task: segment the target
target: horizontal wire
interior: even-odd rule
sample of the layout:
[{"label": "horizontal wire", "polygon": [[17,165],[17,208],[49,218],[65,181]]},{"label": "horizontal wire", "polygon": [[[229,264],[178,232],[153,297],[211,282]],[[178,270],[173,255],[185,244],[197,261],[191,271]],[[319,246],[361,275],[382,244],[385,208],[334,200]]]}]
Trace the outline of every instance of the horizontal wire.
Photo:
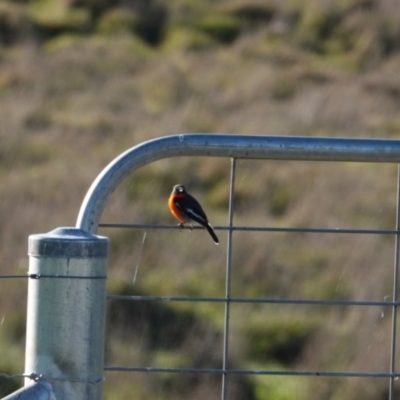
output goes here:
[{"label": "horizontal wire", "polygon": [[103,377],[99,378],[95,380],[93,380],[82,378],[59,377],[55,377],[43,375],[39,375],[39,380],[43,379],[47,381],[63,381],[81,383],[88,383],[94,385],[98,384],[104,381],[106,379]]},{"label": "horizontal wire", "polygon": [[0,373],[0,377],[2,377],[8,379],[26,378],[30,378],[30,375],[22,374],[15,374],[11,375],[3,373]]},{"label": "horizontal wire", "polygon": [[14,278],[14,279],[18,278],[33,279],[51,278],[58,279],[90,279],[88,280],[95,279],[108,279],[108,276],[83,276],[69,275],[71,276],[65,275],[53,275],[43,274],[29,273],[25,275],[0,275],[0,279],[9,279]]},{"label": "horizontal wire", "polygon": [[298,376],[314,376],[337,377],[363,377],[394,378],[400,377],[400,373],[378,372],[348,372],[326,371],[298,371],[260,370],[249,370],[217,369],[180,368],[141,367],[105,366],[104,371],[135,372],[181,373],[212,374],[221,374],[244,375],[265,375]]},{"label": "horizontal wire", "polygon": [[39,382],[40,380],[53,381],[63,381],[83,383],[89,383],[95,385],[104,381],[105,379],[104,377],[94,380],[87,379],[83,378],[58,377],[48,376],[46,375],[33,373],[29,374],[19,374],[9,375],[4,373],[0,373],[0,377],[3,377],[7,379],[26,378],[28,378],[36,382]]},{"label": "horizontal wire", "polygon": [[108,276],[104,275],[105,276],[86,276],[66,275],[57,275],[37,274],[29,274],[28,277],[34,279],[48,278],[63,279],[86,279],[90,280],[95,279],[93,280],[100,279],[108,279]]},{"label": "horizontal wire", "polygon": [[[283,227],[262,227],[240,226],[213,226],[214,230],[229,231],[229,230],[236,231],[245,231],[268,232],[286,232],[309,233],[359,234],[374,234],[395,235],[400,233],[400,231],[392,229],[356,229],[334,228],[305,228]],[[139,229],[190,229],[188,230],[206,229],[201,226],[184,226],[165,224],[130,224],[108,223],[100,223],[98,227],[107,228],[116,228]]]},{"label": "horizontal wire", "polygon": [[207,302],[224,303],[228,302],[233,303],[249,303],[284,304],[316,305],[333,305],[356,306],[379,306],[388,307],[399,306],[400,302],[386,301],[367,301],[345,300],[322,300],[300,299],[285,299],[263,298],[255,299],[257,298],[237,298],[203,297],[168,296],[138,296],[116,295],[107,295],[108,300],[139,301],[152,301],[201,302]]}]

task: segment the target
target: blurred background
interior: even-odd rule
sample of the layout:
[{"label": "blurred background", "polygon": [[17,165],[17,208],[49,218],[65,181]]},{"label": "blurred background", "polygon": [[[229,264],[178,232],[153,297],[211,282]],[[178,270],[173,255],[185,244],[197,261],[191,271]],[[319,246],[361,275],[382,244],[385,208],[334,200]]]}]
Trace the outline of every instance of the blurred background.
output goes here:
[{"label": "blurred background", "polygon": [[[400,137],[400,6],[395,0],[0,0],[0,274],[25,274],[28,266],[27,239],[30,234],[47,232],[59,226],[74,226],[83,199],[92,181],[110,161],[127,149],[149,139],[177,133],[220,133],[391,138]],[[394,241],[393,236],[252,232],[234,232],[233,239],[232,296],[338,300],[392,300]],[[239,225],[377,229],[395,229],[397,165],[268,161],[237,161],[234,223]],[[254,305],[232,304],[229,363],[230,368],[389,372],[391,311],[385,308],[288,305]],[[106,365],[212,368],[222,368],[224,304],[109,301],[108,305]],[[108,290],[112,294],[132,294],[224,297],[225,291],[226,233],[219,232],[221,246],[215,246],[206,232],[112,229],[101,228],[99,233],[111,237]],[[114,192],[101,222],[174,224],[166,203],[173,185],[181,182],[200,200],[213,225],[226,225],[228,218],[230,160],[183,157],[158,161],[134,173]],[[228,379],[229,400],[350,399],[383,400],[388,398],[388,379],[234,376]],[[104,396],[105,400],[220,399],[221,378],[217,375],[121,373],[105,373]],[[23,373],[27,281],[0,279],[0,372],[11,374]],[[0,397],[20,387],[23,382],[0,377]]]}]

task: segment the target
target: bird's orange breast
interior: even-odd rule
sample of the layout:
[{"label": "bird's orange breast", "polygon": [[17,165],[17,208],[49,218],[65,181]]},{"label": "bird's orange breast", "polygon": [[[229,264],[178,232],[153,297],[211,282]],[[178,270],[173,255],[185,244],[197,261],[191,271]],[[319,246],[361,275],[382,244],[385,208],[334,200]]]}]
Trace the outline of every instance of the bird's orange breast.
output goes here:
[{"label": "bird's orange breast", "polygon": [[169,208],[171,212],[175,217],[177,219],[182,222],[185,222],[185,219],[177,208],[175,204],[176,197],[177,198],[182,198],[186,195],[172,194],[169,198],[168,202]]}]

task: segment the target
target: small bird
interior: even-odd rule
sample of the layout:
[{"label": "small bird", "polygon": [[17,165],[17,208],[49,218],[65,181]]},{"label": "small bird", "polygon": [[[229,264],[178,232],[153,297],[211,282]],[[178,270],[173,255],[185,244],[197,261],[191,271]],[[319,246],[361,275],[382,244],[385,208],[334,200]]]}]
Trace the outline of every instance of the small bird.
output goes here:
[{"label": "small bird", "polygon": [[208,221],[207,217],[201,206],[197,200],[187,192],[184,186],[180,184],[174,186],[168,202],[169,207],[171,212],[180,222],[179,226],[182,227],[185,222],[195,221],[204,227],[208,232],[217,246],[220,243],[215,233],[213,228]]}]

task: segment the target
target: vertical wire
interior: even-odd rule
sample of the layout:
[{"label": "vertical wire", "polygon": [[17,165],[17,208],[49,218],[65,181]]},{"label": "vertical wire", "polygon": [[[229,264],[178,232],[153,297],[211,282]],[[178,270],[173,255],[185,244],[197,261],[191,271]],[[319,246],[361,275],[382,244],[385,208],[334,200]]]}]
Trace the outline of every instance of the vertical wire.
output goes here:
[{"label": "vertical wire", "polygon": [[226,371],[228,368],[228,355],[229,333],[230,307],[230,297],[231,275],[232,246],[232,236],[233,232],[232,228],[233,222],[234,198],[235,171],[236,169],[236,159],[231,158],[230,192],[229,195],[229,206],[228,225],[229,227],[227,239],[227,249],[226,272],[225,311],[224,332],[223,355],[223,365],[222,386],[222,392],[221,399],[226,400],[227,392],[227,375]]},{"label": "vertical wire", "polygon": [[[394,270],[393,273],[393,302],[398,302],[398,285],[399,265],[399,261],[400,253],[399,255],[400,245],[400,236],[399,232],[400,226],[400,163],[398,166],[397,197],[396,218],[396,230],[397,232],[395,242]],[[392,320],[391,343],[391,352],[390,369],[390,373],[393,374],[396,372],[396,366],[395,361],[396,357],[397,313],[397,307],[394,303],[392,310]],[[389,393],[389,400],[394,400],[394,383],[395,379],[392,375],[390,378]]]}]

